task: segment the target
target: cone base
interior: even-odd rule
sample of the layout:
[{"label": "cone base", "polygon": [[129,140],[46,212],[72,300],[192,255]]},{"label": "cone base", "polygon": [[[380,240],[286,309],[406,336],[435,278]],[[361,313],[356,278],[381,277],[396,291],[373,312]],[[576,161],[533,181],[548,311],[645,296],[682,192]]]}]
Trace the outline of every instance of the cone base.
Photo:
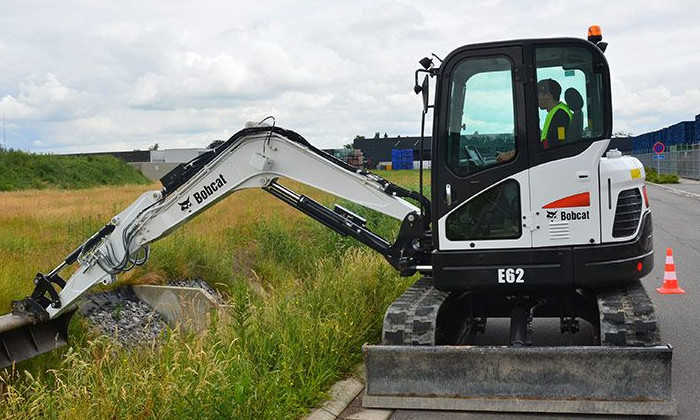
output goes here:
[{"label": "cone base", "polygon": [[663,287],[655,289],[661,294],[684,294],[686,291],[678,287],[672,288],[666,288]]}]

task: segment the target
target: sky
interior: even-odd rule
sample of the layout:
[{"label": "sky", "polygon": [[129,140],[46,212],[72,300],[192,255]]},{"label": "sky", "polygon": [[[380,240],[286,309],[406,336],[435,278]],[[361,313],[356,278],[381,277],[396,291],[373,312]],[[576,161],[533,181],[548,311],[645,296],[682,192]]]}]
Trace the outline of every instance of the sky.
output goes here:
[{"label": "sky", "polygon": [[558,1],[373,0],[221,1],[215,0],[179,1],[29,0],[21,2],[4,2],[0,18],[0,110],[3,116],[2,144],[7,148],[44,153],[61,153],[145,149],[157,143],[162,148],[205,147],[214,140],[228,138],[248,122],[274,116],[276,125],[296,131],[319,148],[340,148],[358,135],[419,135],[422,99],[413,93],[413,76],[420,58],[434,53],[441,58],[462,45],[488,41],[568,36],[585,38],[589,25],[601,25],[608,47],[606,55],[611,67],[615,131],[640,134],[694,118],[700,111],[700,1]]}]

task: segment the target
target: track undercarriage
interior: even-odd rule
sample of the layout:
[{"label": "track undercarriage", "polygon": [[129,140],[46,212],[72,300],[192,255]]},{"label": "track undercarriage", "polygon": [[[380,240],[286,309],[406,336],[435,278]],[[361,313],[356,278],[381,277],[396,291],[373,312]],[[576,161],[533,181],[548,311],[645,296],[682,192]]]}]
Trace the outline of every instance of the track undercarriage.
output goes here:
[{"label": "track undercarriage", "polygon": [[592,345],[629,346],[649,347],[661,345],[658,323],[652,302],[640,282],[636,280],[626,285],[595,292],[579,290],[556,294],[557,299],[548,299],[546,294],[501,295],[466,292],[461,293],[440,291],[433,287],[431,278],[425,277],[419,280],[404,293],[386,310],[383,327],[383,345],[474,345],[477,334],[485,332],[487,318],[511,318],[510,344],[516,346],[532,344],[531,320],[535,317],[560,318],[561,332],[577,333],[579,329],[579,317],[591,324],[593,330]]},{"label": "track undercarriage", "polygon": [[[574,290],[569,292],[510,295],[484,294],[469,292],[447,292],[434,289],[431,278],[425,277],[420,279],[389,307],[384,318],[382,345],[366,346],[367,386],[363,405],[397,408],[599,413],[620,414],[674,414],[675,410],[671,393],[671,347],[661,345],[658,324],[652,303],[639,280],[600,292]],[[561,333],[590,332],[584,345],[533,346],[533,318],[559,318]],[[510,318],[509,345],[485,343],[483,338],[488,318]],[[579,318],[590,324],[590,329],[579,325]]]}]

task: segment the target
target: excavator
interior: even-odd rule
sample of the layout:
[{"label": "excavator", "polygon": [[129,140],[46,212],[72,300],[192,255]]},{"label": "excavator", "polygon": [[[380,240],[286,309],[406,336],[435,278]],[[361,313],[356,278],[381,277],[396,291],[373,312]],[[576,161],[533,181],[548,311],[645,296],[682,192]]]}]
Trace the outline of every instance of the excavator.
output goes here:
[{"label": "excavator", "polygon": [[[81,296],[96,285],[116,282],[117,275],[148,262],[150,245],[237,190],[260,188],[338,233],[354,238],[378,252],[402,275],[419,277],[385,312],[381,343],[363,346],[367,382],[362,404],[367,407],[447,410],[672,415],[677,411],[671,388],[672,346],[662,343],[655,308],[639,280],[653,269],[652,221],[642,163],[609,147],[612,130],[611,80],[599,27],[590,27],[587,39],[571,38],[528,39],[467,45],[453,51],[443,60],[425,57],[415,74],[415,93],[423,95],[422,139],[427,113],[433,111],[430,198],[424,196],[422,158],[419,192],[408,190],[364,169],[358,169],[314,147],[299,134],[270,122],[250,123],[218,147],[172,170],[161,179],[162,189],[145,193],[67,256],[49,274],[36,274],[32,295],[13,302],[12,313],[0,317],[0,367],[7,367],[68,343],[67,326]],[[398,237],[392,242],[372,232],[363,217],[337,204],[332,209],[279,183],[286,177],[399,220]],[[560,332],[572,336],[586,332],[587,338],[576,344],[547,344],[540,321],[558,322]],[[485,339],[487,320],[509,322],[507,342],[493,343]],[[552,119],[542,99],[547,96],[567,113]],[[431,84],[435,90],[434,102],[428,103]],[[69,278],[60,277],[71,266]],[[549,88],[539,89],[544,79]]]}]

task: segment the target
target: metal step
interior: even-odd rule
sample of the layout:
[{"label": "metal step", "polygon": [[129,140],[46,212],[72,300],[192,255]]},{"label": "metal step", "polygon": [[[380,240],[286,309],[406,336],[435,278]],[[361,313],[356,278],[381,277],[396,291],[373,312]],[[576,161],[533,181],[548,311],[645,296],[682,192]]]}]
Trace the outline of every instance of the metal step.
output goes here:
[{"label": "metal step", "polygon": [[26,318],[11,314],[0,316],[0,369],[11,366],[15,363],[26,360],[61,347],[68,343],[68,326],[75,311],[71,311],[49,321],[33,324]]},{"label": "metal step", "polygon": [[671,388],[672,346],[636,347],[516,347],[478,346],[415,346],[365,345],[363,349],[365,361],[367,380],[363,406],[374,408],[571,413],[650,415],[676,415],[676,407]]}]

